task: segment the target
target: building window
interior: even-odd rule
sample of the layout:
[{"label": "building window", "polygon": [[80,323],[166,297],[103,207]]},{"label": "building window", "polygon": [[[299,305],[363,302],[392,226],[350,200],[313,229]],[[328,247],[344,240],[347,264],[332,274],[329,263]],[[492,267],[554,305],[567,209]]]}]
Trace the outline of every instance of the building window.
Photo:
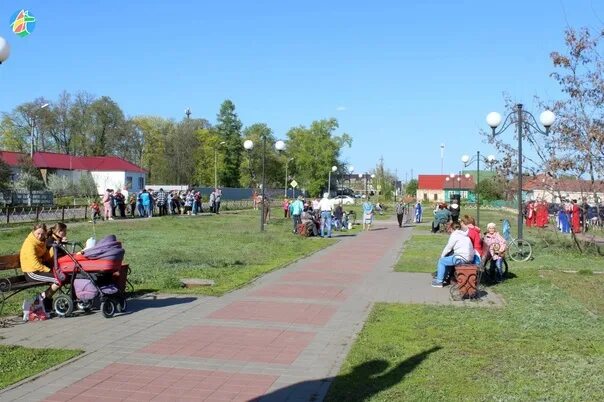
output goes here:
[{"label": "building window", "polygon": [[426,193],[424,193],[423,196],[424,201],[428,201],[428,194]]},{"label": "building window", "polygon": [[438,195],[436,194],[434,194],[433,199],[434,197],[434,201],[438,201]]},{"label": "building window", "polygon": [[125,185],[128,190],[132,189],[133,180],[131,176],[126,176],[126,183]]},{"label": "building window", "polygon": [[140,190],[144,189],[144,179],[143,177],[139,177],[138,180],[138,189],[136,190]]}]

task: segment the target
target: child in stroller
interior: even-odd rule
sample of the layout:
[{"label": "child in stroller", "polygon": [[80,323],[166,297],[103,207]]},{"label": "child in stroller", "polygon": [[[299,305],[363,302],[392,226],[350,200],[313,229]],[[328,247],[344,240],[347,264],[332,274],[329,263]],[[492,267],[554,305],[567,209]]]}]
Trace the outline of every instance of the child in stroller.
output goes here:
[{"label": "child in stroller", "polygon": [[126,308],[126,289],[128,266],[122,264],[125,251],[114,235],[110,235],[98,242],[95,246],[75,254],[69,253],[61,244],[55,243],[53,247],[62,249],[65,255],[59,258],[55,257],[54,270],[56,278],[64,285],[62,294],[53,299],[53,309],[57,315],[63,317],[71,315],[75,306],[84,311],[91,311],[95,298],[99,299],[101,312],[107,318],[113,317],[116,312],[123,312]]}]

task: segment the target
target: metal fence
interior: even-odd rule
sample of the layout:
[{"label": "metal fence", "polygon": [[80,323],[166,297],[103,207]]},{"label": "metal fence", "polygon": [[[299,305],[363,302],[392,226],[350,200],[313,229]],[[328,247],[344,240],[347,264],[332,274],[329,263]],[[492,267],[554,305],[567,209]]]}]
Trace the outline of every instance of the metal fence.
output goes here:
[{"label": "metal fence", "polygon": [[49,191],[32,191],[31,193],[25,190],[14,190],[10,191],[0,191],[0,204],[16,206],[21,205],[53,205],[53,193]]},{"label": "metal fence", "polygon": [[88,208],[85,206],[21,206],[19,207],[6,207],[0,209],[0,220],[5,223],[35,222],[42,221],[61,221],[82,219],[86,219],[88,214]]},{"label": "metal fence", "polygon": [[[48,221],[62,221],[85,220],[90,219],[91,215],[89,207],[81,204],[76,206],[31,206],[9,207],[0,208],[0,222],[8,224],[13,223],[43,222]],[[227,211],[251,209],[253,206],[253,200],[226,200],[221,202],[221,211]],[[202,207],[204,212],[209,212],[210,208],[209,203],[203,203]],[[278,202],[273,202],[273,205],[278,205]],[[154,214],[158,213],[157,209]]]}]

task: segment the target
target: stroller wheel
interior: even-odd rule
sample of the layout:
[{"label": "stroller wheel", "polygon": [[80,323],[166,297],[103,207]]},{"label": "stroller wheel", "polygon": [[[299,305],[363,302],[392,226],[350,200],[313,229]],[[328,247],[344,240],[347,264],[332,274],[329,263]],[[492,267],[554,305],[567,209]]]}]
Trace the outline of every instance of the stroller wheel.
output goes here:
[{"label": "stroller wheel", "polygon": [[102,313],[105,318],[109,318],[113,317],[116,312],[117,309],[116,304],[113,300],[109,299],[107,299],[101,303],[101,309]]},{"label": "stroller wheel", "polygon": [[63,295],[56,296],[53,301],[53,308],[56,314],[61,317],[66,317],[70,315],[73,311],[73,301],[69,296],[62,294]]},{"label": "stroller wheel", "polygon": [[77,304],[77,308],[85,312],[90,312],[92,309],[93,305],[92,301],[88,300],[84,301],[78,301]]}]

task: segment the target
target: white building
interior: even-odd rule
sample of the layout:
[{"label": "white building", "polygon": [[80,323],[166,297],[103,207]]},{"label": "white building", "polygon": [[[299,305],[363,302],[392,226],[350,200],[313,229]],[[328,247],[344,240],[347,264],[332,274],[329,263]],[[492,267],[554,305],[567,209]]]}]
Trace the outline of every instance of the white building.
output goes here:
[{"label": "white building", "polygon": [[[53,174],[69,178],[74,181],[79,181],[83,173],[90,173],[94,180],[99,194],[103,194],[106,189],[123,190],[137,192],[145,188],[146,180],[146,171],[140,167],[119,157],[111,156],[76,156],[46,152],[35,152],[33,158],[34,166],[41,171],[43,179],[46,181],[49,174]],[[15,177],[18,176],[19,167],[25,154],[16,152],[0,151],[0,158],[6,162],[12,169]]]}]

